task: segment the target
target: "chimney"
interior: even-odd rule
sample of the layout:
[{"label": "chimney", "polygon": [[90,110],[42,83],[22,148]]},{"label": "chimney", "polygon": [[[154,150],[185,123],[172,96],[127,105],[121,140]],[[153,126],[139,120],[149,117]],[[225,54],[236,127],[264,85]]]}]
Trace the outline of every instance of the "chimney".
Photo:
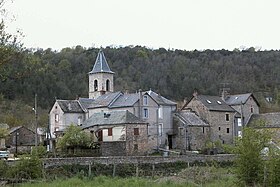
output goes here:
[{"label": "chimney", "polygon": [[195,89],[193,93],[193,97],[197,98],[198,94],[198,91]]},{"label": "chimney", "polygon": [[69,111],[72,110],[71,105],[71,103],[68,103],[68,109]]},{"label": "chimney", "polygon": [[227,90],[223,89],[221,94],[221,98],[224,102],[229,95],[229,92]]}]

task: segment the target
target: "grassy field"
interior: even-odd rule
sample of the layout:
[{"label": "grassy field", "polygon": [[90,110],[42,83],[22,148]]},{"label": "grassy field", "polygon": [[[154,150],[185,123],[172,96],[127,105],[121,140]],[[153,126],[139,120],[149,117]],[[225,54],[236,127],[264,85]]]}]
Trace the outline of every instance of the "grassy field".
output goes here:
[{"label": "grassy field", "polygon": [[25,187],[93,187],[91,186],[98,187],[132,187],[130,186],[137,187],[195,187],[199,186],[212,187],[220,186],[218,187],[226,187],[235,186],[235,185],[232,179],[219,181],[214,181],[209,183],[203,184],[197,184],[190,182],[184,181],[180,178],[174,177],[158,179],[154,180],[150,179],[136,178],[116,178],[102,176],[96,177],[91,179],[87,179],[73,178],[63,180],[61,179],[50,182],[27,183],[18,186]]},{"label": "grassy field", "polygon": [[27,183],[19,185],[21,187],[78,187],[88,187],[92,186],[97,187],[152,187],[195,187],[199,186],[206,187],[217,187],[215,186],[223,187],[227,187],[236,186],[235,182],[235,178],[231,170],[232,168],[203,167],[202,167],[192,167],[185,169],[178,173],[171,176],[166,177],[162,176],[163,177],[158,176],[153,178],[143,178],[129,177],[125,178],[104,176],[90,177],[79,176],[71,178],[62,179],[58,179],[51,181],[45,181],[34,183]]}]

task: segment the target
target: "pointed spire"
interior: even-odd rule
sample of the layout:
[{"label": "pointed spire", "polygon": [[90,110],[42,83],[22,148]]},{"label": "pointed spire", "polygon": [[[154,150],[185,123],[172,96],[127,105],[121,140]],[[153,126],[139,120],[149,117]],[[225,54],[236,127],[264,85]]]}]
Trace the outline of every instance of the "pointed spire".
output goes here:
[{"label": "pointed spire", "polygon": [[103,49],[100,49],[97,56],[95,63],[91,72],[89,72],[89,74],[98,73],[113,73],[111,74],[115,73],[111,71],[104,54],[102,50]]}]

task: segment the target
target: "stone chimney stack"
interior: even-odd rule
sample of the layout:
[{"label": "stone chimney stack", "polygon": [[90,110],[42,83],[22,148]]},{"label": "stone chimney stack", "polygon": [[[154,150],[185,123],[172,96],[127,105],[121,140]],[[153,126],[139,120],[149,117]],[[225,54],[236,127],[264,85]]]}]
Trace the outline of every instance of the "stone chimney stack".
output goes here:
[{"label": "stone chimney stack", "polygon": [[195,89],[193,93],[193,97],[197,98],[198,94],[198,91]]}]

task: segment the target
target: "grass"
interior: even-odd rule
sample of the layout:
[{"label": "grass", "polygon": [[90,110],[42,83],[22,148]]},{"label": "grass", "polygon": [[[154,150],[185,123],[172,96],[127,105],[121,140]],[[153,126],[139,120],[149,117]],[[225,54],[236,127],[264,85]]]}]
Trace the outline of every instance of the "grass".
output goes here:
[{"label": "grass", "polygon": [[235,178],[231,171],[231,168],[220,168],[208,166],[209,167],[193,167],[187,168],[176,174],[172,176],[165,177],[149,178],[143,178],[129,177],[125,178],[104,176],[90,177],[78,176],[70,178],[64,179],[60,178],[52,181],[45,181],[34,183],[27,183],[18,185],[21,187],[78,187],[76,186],[83,187],[140,187],[217,187],[215,186],[224,187],[233,187],[237,185],[234,182]]}]

